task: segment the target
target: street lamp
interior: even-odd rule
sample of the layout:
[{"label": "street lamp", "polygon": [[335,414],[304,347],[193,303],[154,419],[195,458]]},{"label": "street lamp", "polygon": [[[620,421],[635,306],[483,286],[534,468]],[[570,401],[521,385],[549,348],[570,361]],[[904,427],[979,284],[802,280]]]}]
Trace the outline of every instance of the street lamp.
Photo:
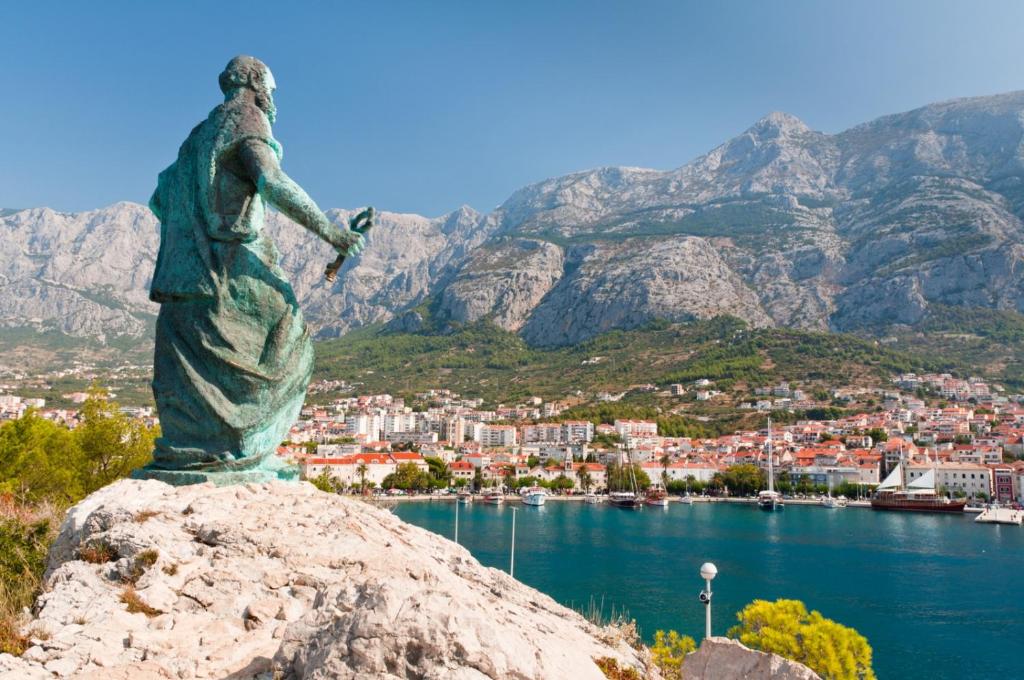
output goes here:
[{"label": "street lamp", "polygon": [[515,538],[516,516],[516,508],[512,507],[512,529],[511,536],[510,559],[510,576],[514,577],[514,558]]},{"label": "street lamp", "polygon": [[699,599],[706,607],[706,631],[705,638],[709,638],[712,634],[711,623],[711,603],[712,597],[711,582],[716,576],[718,571],[716,566],[712,563],[706,562],[700,568],[701,577],[705,580],[706,584],[705,589],[700,592]]}]

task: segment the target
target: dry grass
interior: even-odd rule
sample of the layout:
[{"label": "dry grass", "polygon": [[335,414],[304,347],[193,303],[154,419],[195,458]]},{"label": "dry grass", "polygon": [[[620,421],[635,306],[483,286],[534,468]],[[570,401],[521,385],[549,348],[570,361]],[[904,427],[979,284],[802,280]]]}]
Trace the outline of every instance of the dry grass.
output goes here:
[{"label": "dry grass", "polygon": [[159,511],[149,510],[138,511],[134,516],[134,521],[138,523],[143,523],[161,513],[157,512]]},{"label": "dry grass", "polygon": [[133,584],[137,583],[149,568],[155,564],[159,557],[159,552],[155,549],[149,549],[138,552],[133,560],[129,572],[123,579],[126,583]]},{"label": "dry grass", "polygon": [[3,615],[0,619],[0,653],[5,653],[17,656],[21,655],[29,646],[29,642],[28,637],[22,634],[20,630],[20,613],[16,612],[12,614],[5,611]]},{"label": "dry grass", "polygon": [[47,641],[51,639],[51,633],[45,629],[38,627],[33,627],[28,633],[28,637],[32,640],[36,640]]},{"label": "dry grass", "polygon": [[178,570],[178,566],[175,562],[171,564],[168,564],[162,567],[162,571],[166,574],[170,576],[176,575]]},{"label": "dry grass", "polygon": [[96,564],[100,564],[114,561],[118,559],[117,551],[110,545],[102,541],[94,541],[79,547],[78,552],[80,559],[86,562]]},{"label": "dry grass", "polygon": [[620,667],[616,659],[608,657],[603,657],[595,659],[595,663],[605,676],[611,680],[642,680],[641,675],[634,669],[630,667]]},{"label": "dry grass", "polygon": [[135,590],[133,586],[129,585],[124,588],[120,597],[120,601],[125,604],[129,613],[141,613],[149,617],[154,617],[162,614],[163,612],[151,606],[144,602]]},{"label": "dry grass", "polygon": [[21,654],[29,644],[28,636],[23,633],[24,619],[23,610],[32,604],[41,587],[41,580],[47,552],[63,517],[63,508],[53,504],[23,505],[15,502],[9,497],[0,497],[0,653]]}]

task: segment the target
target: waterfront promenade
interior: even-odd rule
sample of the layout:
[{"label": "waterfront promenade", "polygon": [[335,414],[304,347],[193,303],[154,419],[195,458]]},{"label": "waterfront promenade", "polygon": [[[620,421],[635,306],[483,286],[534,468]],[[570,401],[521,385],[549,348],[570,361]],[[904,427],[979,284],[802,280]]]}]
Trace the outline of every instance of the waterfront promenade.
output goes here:
[{"label": "waterfront promenade", "polygon": [[[434,502],[454,502],[458,497],[454,494],[432,494],[392,495],[381,494],[373,497],[399,501]],[[752,497],[721,497],[691,496],[694,503],[707,503],[711,504],[728,503],[755,505],[758,499]],[[546,497],[547,502],[584,502],[585,498],[582,494],[564,495],[551,494]],[[810,499],[786,499],[785,504],[792,505],[821,506],[821,499],[814,498]],[[857,500],[849,499],[849,508],[870,508],[870,502],[866,500]],[[503,496],[504,502],[521,503],[523,498],[516,494],[507,494]],[[669,504],[680,504],[680,498],[676,496],[669,496]],[[483,502],[482,495],[476,494],[473,498],[474,504]],[[607,496],[600,496],[602,503],[607,502]]]}]

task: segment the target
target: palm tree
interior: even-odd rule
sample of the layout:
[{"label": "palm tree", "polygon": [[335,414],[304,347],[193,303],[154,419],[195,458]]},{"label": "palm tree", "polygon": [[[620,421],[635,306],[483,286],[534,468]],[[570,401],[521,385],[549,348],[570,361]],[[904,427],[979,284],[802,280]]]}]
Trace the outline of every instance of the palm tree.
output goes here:
[{"label": "palm tree", "polygon": [[592,478],[587,468],[587,464],[583,463],[577,472],[578,481],[585,493],[589,493],[592,482]]},{"label": "palm tree", "polygon": [[356,469],[356,471],[360,478],[360,494],[365,496],[366,484],[366,475],[368,472],[368,467],[365,462],[360,462]]},{"label": "palm tree", "polygon": [[505,482],[506,490],[511,491],[515,487],[516,474],[515,465],[511,465],[506,467],[504,471]]},{"label": "palm tree", "polygon": [[671,457],[667,454],[665,454],[661,457],[660,462],[663,468],[662,477],[662,482],[663,486],[667,489],[668,481],[668,468],[671,462]]}]

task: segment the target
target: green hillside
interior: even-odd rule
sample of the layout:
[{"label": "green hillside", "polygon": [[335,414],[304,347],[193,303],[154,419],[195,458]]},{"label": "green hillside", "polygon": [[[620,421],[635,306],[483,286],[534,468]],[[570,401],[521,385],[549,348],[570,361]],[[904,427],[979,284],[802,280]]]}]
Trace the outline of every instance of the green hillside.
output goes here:
[{"label": "green hillside", "polygon": [[717,389],[743,391],[787,379],[806,388],[886,384],[894,373],[905,371],[948,370],[960,368],[954,360],[886,348],[877,341],[840,334],[816,333],[782,329],[748,329],[742,322],[730,317],[688,324],[657,323],[634,331],[614,331],[574,347],[547,349],[530,348],[518,336],[481,323],[446,334],[392,334],[370,329],[318,344],[316,377],[361,383],[360,392],[385,391],[402,395],[440,386],[491,402],[511,402],[529,396],[557,399],[575,392],[621,391],[634,384],[654,383],[660,386],[706,378],[716,381]]}]

